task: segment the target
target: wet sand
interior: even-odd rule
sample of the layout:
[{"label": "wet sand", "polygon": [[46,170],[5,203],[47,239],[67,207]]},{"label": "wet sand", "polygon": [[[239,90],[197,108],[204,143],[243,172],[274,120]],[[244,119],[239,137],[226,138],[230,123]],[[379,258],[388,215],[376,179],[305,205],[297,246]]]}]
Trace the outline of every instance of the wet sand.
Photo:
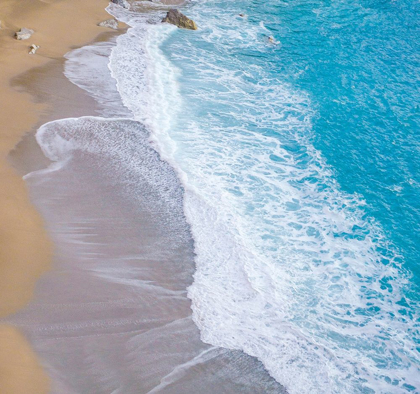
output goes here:
[{"label": "wet sand", "polygon": [[[31,135],[22,140],[9,157],[14,166],[25,176],[32,200],[41,213],[54,245],[53,268],[39,279],[32,303],[7,320],[21,329],[29,339],[51,379],[51,392],[59,394],[102,393],[209,393],[216,391],[220,393],[282,393],[282,387],[269,376],[259,361],[241,352],[213,347],[201,341],[199,330],[192,321],[190,304],[186,289],[192,283],[194,270],[193,241],[182,211],[183,191],[172,169],[161,161],[148,142],[148,133],[139,122],[87,117],[53,123],[43,127],[47,141],[57,133],[70,143],[71,152],[59,150],[58,162],[50,166]],[[24,89],[32,95],[35,101],[47,104],[52,98],[59,97],[40,123],[51,120],[88,115],[102,115],[101,106],[81,90],[62,77],[63,63],[50,63],[21,75],[12,82],[16,89]],[[113,109],[127,115],[120,103],[114,103]],[[54,138],[50,146],[54,149]]]},{"label": "wet sand", "polygon": [[[159,392],[172,393],[213,393],[215,386],[218,393],[282,393],[282,387],[272,379],[257,360],[241,352],[213,347],[201,341],[199,330],[192,321],[190,303],[186,290],[193,280],[194,254],[189,228],[182,215],[182,190],[171,168],[160,160],[149,144],[146,131],[139,122],[88,117],[63,121],[44,126],[47,141],[57,133],[72,144],[70,155],[59,148],[60,160],[48,169],[30,173],[26,178],[33,200],[45,219],[55,245],[54,268],[40,279],[34,301],[10,320],[27,334],[44,363],[52,382],[52,393],[117,393],[134,394]],[[126,153],[134,154],[128,164],[123,159]]]},{"label": "wet sand", "polygon": [[[12,79],[30,69],[54,61],[60,62],[64,54],[73,46],[79,46],[92,39],[103,30],[95,25],[110,16],[103,10],[109,3],[105,0],[71,0],[65,1],[15,0],[3,0],[0,4],[0,18],[1,22],[0,37],[0,181],[3,185],[0,195],[0,233],[0,317],[8,316],[23,307],[32,297],[37,279],[50,268],[52,246],[43,226],[43,221],[32,205],[28,197],[27,188],[21,177],[8,163],[7,156],[26,132],[30,131],[33,126],[48,109],[48,105],[44,102],[35,101],[25,90],[16,90],[11,83]],[[44,393],[49,391],[49,381],[43,372],[36,357],[23,335],[11,326],[5,325],[0,327],[0,392],[5,394],[34,393]],[[19,41],[14,38],[14,33],[22,27],[34,29],[35,33],[29,40]],[[36,55],[28,55],[30,44],[36,44],[41,46]]]},{"label": "wet sand", "polygon": [[[283,388],[269,376],[259,361],[239,351],[213,347],[200,341],[200,332],[192,321],[190,303],[186,290],[193,280],[194,266],[193,241],[182,211],[182,189],[172,169],[161,161],[148,142],[148,133],[140,123],[129,120],[107,120],[83,116],[103,116],[103,108],[88,95],[63,77],[64,60],[60,56],[35,64],[31,69],[17,73],[9,79],[8,88],[32,116],[29,120],[22,119],[21,127],[30,132],[21,138],[24,131],[15,135],[15,140],[9,150],[21,139],[6,159],[14,168],[14,179],[21,183],[25,204],[18,208],[25,218],[32,211],[38,222],[28,234],[34,237],[35,247],[52,242],[53,252],[48,248],[37,248],[45,253],[35,260],[30,252],[25,262],[39,268],[29,278],[33,291],[3,320],[5,324],[0,332],[3,360],[14,360],[7,354],[14,354],[16,363],[0,364],[0,378],[7,376],[0,387],[1,393],[55,393],[59,394],[102,393],[214,393],[284,393]],[[62,133],[76,148],[53,164],[44,156],[34,137],[35,132],[44,122],[77,116],[78,120],[56,122],[44,127],[47,136]],[[34,204],[42,216],[42,221],[29,202],[26,187]],[[39,362],[23,336],[12,325],[24,334],[39,358]],[[112,32],[99,37],[98,41],[112,39]],[[129,161],[124,161],[124,153],[128,153]],[[15,237],[19,240],[22,234],[16,231]],[[100,14],[99,20],[108,18]]]}]

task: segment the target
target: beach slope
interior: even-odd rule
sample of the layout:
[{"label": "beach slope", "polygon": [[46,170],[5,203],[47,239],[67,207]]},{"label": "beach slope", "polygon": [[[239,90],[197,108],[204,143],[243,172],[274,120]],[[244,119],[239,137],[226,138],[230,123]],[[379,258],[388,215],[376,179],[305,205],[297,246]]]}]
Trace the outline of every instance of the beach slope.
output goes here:
[{"label": "beach slope", "polygon": [[[51,244],[43,227],[42,219],[31,204],[23,180],[8,164],[7,156],[24,134],[31,130],[43,113],[48,110],[43,103],[34,102],[30,95],[13,88],[11,82],[15,77],[33,68],[52,62],[60,62],[66,52],[91,40],[104,30],[96,24],[110,16],[104,10],[108,3],[106,0],[70,0],[52,1],[30,0],[3,0],[0,4],[0,100],[1,104],[0,117],[0,181],[3,186],[0,195],[0,298],[0,317],[4,317],[13,313],[25,306],[32,296],[37,279],[49,268],[51,256]],[[49,384],[33,352],[23,336],[13,327],[4,325],[0,327],[0,392],[5,394],[34,393],[48,392]],[[15,39],[15,33],[24,27],[34,30],[32,38],[22,41]],[[41,46],[35,55],[28,55],[32,44]]]}]

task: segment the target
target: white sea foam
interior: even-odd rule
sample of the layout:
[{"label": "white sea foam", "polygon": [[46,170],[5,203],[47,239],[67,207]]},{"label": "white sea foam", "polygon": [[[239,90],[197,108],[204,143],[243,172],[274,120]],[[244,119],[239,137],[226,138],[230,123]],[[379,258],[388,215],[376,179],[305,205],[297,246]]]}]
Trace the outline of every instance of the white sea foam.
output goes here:
[{"label": "white sea foam", "polygon": [[[292,393],[406,392],[405,383],[420,386],[414,345],[411,336],[414,324],[410,319],[398,314],[396,304],[402,297],[400,290],[406,282],[395,255],[378,226],[365,215],[362,198],[343,193],[334,180],[334,174],[311,144],[311,104],[306,95],[279,81],[265,82],[263,69],[259,84],[249,84],[250,70],[243,69],[238,61],[235,67],[225,68],[215,52],[179,45],[184,50],[173,54],[173,59],[195,65],[187,69],[188,95],[181,94],[179,86],[180,72],[165,56],[159,46],[176,30],[172,26],[149,26],[124,14],[125,21],[134,27],[119,38],[110,58],[110,67],[125,105],[132,111],[135,118],[147,124],[152,130],[152,138],[162,157],[174,166],[185,187],[184,209],[195,239],[197,272],[188,293],[193,302],[193,317],[201,331],[203,340],[216,346],[242,350],[260,359],[272,375]],[[196,15],[208,43],[240,42],[243,33],[257,37],[264,33],[256,29],[247,33],[228,30],[221,31]],[[211,102],[213,113],[198,104]]]},{"label": "white sea foam", "polygon": [[73,83],[87,92],[100,104],[100,115],[104,117],[131,117],[131,113],[121,104],[121,99],[117,89],[115,81],[111,78],[108,66],[110,53],[115,44],[115,39],[103,42],[99,42],[73,50],[65,55],[66,59],[64,73],[67,78]]},{"label": "white sea foam", "polygon": [[[141,123],[125,118],[117,118],[109,119],[97,117],[83,117],[79,118],[70,118],[53,121],[45,124],[37,131],[36,138],[45,156],[57,164],[41,171],[54,171],[61,168],[78,152],[108,159],[107,164],[109,168],[101,167],[109,178],[116,178],[123,187],[120,193],[129,193],[131,199],[141,198],[144,203],[146,199],[152,206],[156,201],[152,195],[144,191],[144,187],[152,185],[154,189],[165,190],[165,195],[161,195],[159,200],[163,204],[160,211],[170,210],[175,215],[182,216],[181,197],[175,179],[172,168],[167,165],[159,165],[160,159],[148,142],[148,131]],[[143,188],[140,183],[136,186],[132,184],[141,181],[145,183]]]}]

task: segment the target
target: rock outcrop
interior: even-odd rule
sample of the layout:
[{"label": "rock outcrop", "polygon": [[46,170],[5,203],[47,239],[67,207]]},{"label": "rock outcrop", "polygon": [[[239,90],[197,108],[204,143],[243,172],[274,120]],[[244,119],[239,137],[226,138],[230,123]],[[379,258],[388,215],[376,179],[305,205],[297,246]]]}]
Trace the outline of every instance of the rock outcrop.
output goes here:
[{"label": "rock outcrop", "polygon": [[30,38],[34,32],[33,30],[26,28],[21,28],[20,31],[15,33],[15,36],[17,40],[25,40]]},{"label": "rock outcrop", "polygon": [[105,20],[99,23],[98,26],[105,27],[117,30],[118,28],[118,21],[115,19],[107,19],[109,20]]},{"label": "rock outcrop", "polygon": [[33,44],[32,44],[30,48],[31,48],[29,52],[30,55],[34,55],[36,52],[40,47],[40,46]]},{"label": "rock outcrop", "polygon": [[130,9],[130,4],[126,1],[128,0],[111,0],[111,2],[120,6],[127,9]]},{"label": "rock outcrop", "polygon": [[190,29],[193,30],[197,30],[197,26],[195,22],[187,17],[176,9],[170,9],[166,16],[162,21],[162,22],[166,22],[175,25],[180,28]]}]

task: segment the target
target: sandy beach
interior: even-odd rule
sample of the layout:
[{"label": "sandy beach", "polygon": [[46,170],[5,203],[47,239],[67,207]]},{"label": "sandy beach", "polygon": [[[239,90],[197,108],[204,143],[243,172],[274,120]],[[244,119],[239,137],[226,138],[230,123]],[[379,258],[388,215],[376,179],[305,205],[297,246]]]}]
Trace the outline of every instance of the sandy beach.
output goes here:
[{"label": "sandy beach", "polygon": [[[120,392],[137,394],[149,392],[186,393],[212,393],[216,383],[224,393],[283,392],[283,388],[270,376],[258,360],[240,351],[215,347],[201,341],[200,332],[192,320],[191,301],[187,296],[187,288],[191,285],[195,268],[193,239],[182,209],[183,190],[172,168],[162,160],[150,144],[148,130],[140,123],[132,120],[132,115],[123,105],[107,66],[117,32],[97,27],[98,22],[110,17],[104,10],[108,1],[5,2],[0,12],[4,28],[1,32],[2,58],[2,100],[8,106],[1,112],[3,180],[9,186],[1,207],[12,204],[14,211],[7,207],[8,219],[1,222],[13,242],[7,242],[10,257],[3,257],[1,277],[10,285],[9,302],[1,305],[4,325],[1,331],[0,391],[7,394],[48,393],[67,394]],[[76,71],[99,73],[111,85],[93,89],[100,97],[89,95],[65,77],[65,53],[82,46],[80,52],[72,56]],[[44,149],[54,148],[56,137],[71,141],[75,151],[60,151],[57,163],[52,164],[41,151],[39,138]],[[24,26],[36,31],[30,41],[19,42],[13,38],[14,32]],[[34,57],[27,53],[32,42],[41,47]],[[100,101],[104,96],[109,102],[109,106]],[[90,59],[83,65],[76,62]]]},{"label": "sandy beach", "polygon": [[[38,68],[49,64],[62,63],[62,56],[72,48],[83,45],[105,30],[96,24],[110,16],[104,10],[108,3],[106,0],[73,0],[63,1],[3,0],[0,5],[0,18],[1,22],[0,37],[0,100],[1,104],[0,119],[0,180],[3,186],[0,196],[1,237],[0,274],[0,316],[4,317],[14,313],[26,305],[32,296],[37,279],[50,268],[52,248],[41,219],[29,200],[26,186],[20,175],[12,168],[6,157],[26,133],[32,130],[42,117],[49,113],[52,100],[47,89],[44,93],[44,99],[36,100],[23,89],[16,89],[12,82],[15,78],[33,68]],[[36,357],[23,335],[12,326],[5,325],[0,328],[0,392],[7,394],[32,393],[46,393],[49,388],[49,380],[42,370]],[[14,33],[24,26],[36,31],[29,40],[19,41],[14,38]],[[36,55],[28,55],[29,47],[33,44],[41,46]]]},{"label": "sandy beach", "polygon": [[[419,283],[417,236],[420,168],[416,165],[418,117],[416,16],[420,14],[411,0],[370,5],[316,2],[192,1],[172,0],[0,0],[0,219],[0,394],[236,394],[413,393],[420,388],[417,327]],[[28,39],[18,41],[16,34],[22,28],[32,29]],[[98,24],[114,17],[106,28]]]}]

